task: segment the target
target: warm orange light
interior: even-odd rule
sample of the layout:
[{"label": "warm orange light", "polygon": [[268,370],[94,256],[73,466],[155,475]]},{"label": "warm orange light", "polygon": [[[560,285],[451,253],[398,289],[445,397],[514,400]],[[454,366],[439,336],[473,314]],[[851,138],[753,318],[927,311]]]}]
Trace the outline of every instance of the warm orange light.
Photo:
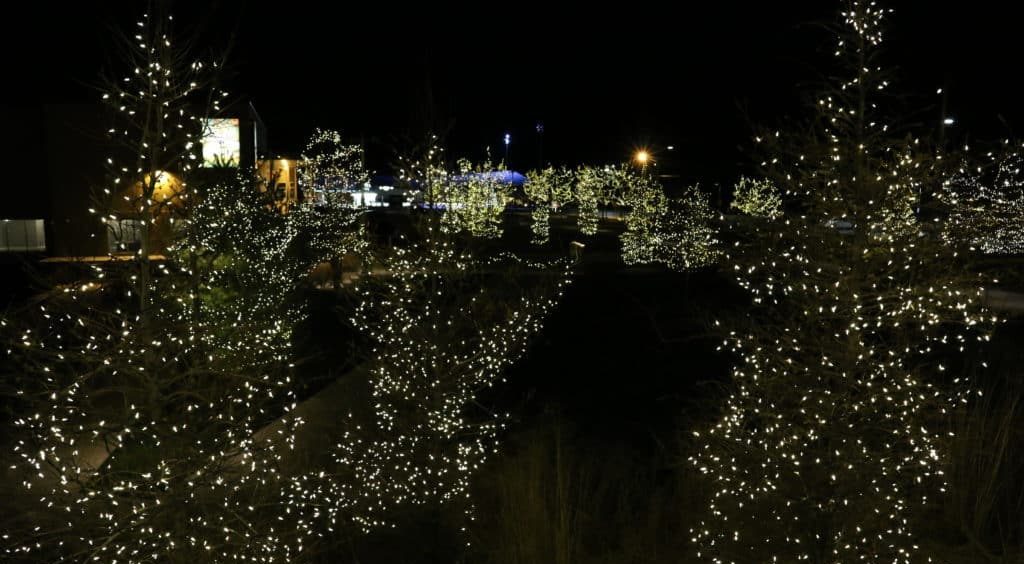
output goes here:
[{"label": "warm orange light", "polygon": [[635,160],[641,165],[646,165],[650,159],[650,154],[645,150],[639,150],[635,155]]},{"label": "warm orange light", "polygon": [[[172,199],[179,195],[182,187],[181,182],[175,175],[165,171],[155,170],[156,181],[153,187],[153,199],[160,202]],[[151,179],[150,175],[146,175],[144,181],[145,185],[149,186]]]}]

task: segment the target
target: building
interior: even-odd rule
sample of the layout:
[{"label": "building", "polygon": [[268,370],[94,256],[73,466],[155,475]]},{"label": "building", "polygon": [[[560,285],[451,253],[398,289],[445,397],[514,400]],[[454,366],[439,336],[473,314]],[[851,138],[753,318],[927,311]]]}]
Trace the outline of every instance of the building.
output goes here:
[{"label": "building", "polygon": [[267,128],[251,102],[239,102],[224,109],[218,117],[207,120],[203,134],[202,152],[203,166],[207,168],[232,167],[243,169],[251,169],[257,166],[258,159],[267,153]]},{"label": "building", "polygon": [[257,160],[257,173],[264,182],[266,187],[275,191],[275,198],[281,210],[286,212],[289,207],[302,200],[302,195],[299,185],[299,171],[302,162],[300,158],[278,155],[271,157],[264,158]]},{"label": "building", "polygon": [[[113,197],[116,219],[101,216],[96,210],[109,210],[102,191],[110,186],[108,162],[132,162],[134,157],[110,141],[106,133],[114,123],[114,116],[106,106],[99,104],[65,104],[40,106],[1,106],[0,117],[7,128],[2,142],[5,159],[11,166],[5,169],[6,190],[4,203],[0,208],[0,260],[6,257],[16,261],[32,257],[60,257],[93,260],[113,254],[135,252],[139,248],[141,234],[137,210],[129,209],[122,203],[141,191],[142,181],[124,184],[123,192]],[[232,169],[253,170],[282,192],[286,205],[300,199],[295,159],[279,158],[260,160],[267,151],[267,128],[250,102],[229,105],[219,117],[208,120],[203,144],[201,168],[216,174]],[[157,171],[155,200],[174,203],[183,191],[179,170]],[[154,252],[160,252],[170,238],[169,227],[160,225],[151,230],[150,245]]]}]

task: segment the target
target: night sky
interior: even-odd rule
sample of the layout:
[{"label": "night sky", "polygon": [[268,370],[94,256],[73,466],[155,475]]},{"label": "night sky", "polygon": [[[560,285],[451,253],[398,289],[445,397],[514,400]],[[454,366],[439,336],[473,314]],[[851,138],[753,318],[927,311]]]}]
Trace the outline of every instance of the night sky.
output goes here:
[{"label": "night sky", "polygon": [[[372,165],[384,167],[391,147],[450,126],[447,142],[451,153],[480,159],[488,145],[499,159],[503,133],[512,133],[511,164],[516,169],[533,168],[539,159],[535,123],[544,122],[543,160],[562,163],[623,161],[637,146],[676,146],[674,167],[688,177],[729,181],[747,164],[740,148],[749,139],[749,121],[774,124],[799,111],[801,86],[812,84],[827,62],[831,40],[816,23],[834,21],[837,1],[803,0],[779,2],[678,3],[669,8],[635,3],[569,8],[508,2],[473,6],[409,8],[399,3],[331,3],[291,1],[269,8],[243,2],[178,2],[173,9],[185,29],[197,27],[212,48],[235,36],[229,84],[233,93],[252,101],[268,126],[273,151],[297,152],[314,126],[335,128],[368,146]],[[945,84],[950,93],[949,113],[958,119],[958,131],[982,138],[1003,138],[1024,125],[1020,93],[1013,86],[1022,62],[1018,11],[994,0],[959,3],[960,9],[936,9],[939,3],[922,0],[901,0],[892,26],[887,64],[903,69],[896,87],[921,96],[915,102],[938,105],[935,89]],[[3,41],[7,62],[4,99],[8,109],[48,103],[83,102],[97,99],[87,86],[109,62],[110,25],[130,25],[141,2],[81,2],[55,7],[36,2],[22,19],[6,31]]]}]

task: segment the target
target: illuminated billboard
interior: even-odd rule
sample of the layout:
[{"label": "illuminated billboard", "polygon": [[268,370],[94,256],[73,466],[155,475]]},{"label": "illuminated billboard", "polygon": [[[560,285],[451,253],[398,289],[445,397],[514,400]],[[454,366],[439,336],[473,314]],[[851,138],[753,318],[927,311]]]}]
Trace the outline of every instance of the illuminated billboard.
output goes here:
[{"label": "illuminated billboard", "polygon": [[235,118],[228,119],[211,119],[207,121],[202,141],[203,166],[209,167],[218,166],[239,166],[241,154],[241,142],[239,119]]}]

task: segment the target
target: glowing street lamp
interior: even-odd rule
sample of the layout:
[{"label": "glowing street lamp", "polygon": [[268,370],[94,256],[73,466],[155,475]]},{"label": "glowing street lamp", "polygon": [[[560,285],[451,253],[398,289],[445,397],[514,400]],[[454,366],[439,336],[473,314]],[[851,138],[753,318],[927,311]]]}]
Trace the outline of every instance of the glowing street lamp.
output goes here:
[{"label": "glowing street lamp", "polygon": [[509,166],[509,150],[510,142],[511,138],[510,133],[505,133],[504,137],[505,153],[505,165],[507,169]]},{"label": "glowing street lamp", "polygon": [[641,149],[636,152],[634,156],[636,163],[640,165],[642,171],[646,171],[646,167],[651,158],[650,154],[647,150]]}]

